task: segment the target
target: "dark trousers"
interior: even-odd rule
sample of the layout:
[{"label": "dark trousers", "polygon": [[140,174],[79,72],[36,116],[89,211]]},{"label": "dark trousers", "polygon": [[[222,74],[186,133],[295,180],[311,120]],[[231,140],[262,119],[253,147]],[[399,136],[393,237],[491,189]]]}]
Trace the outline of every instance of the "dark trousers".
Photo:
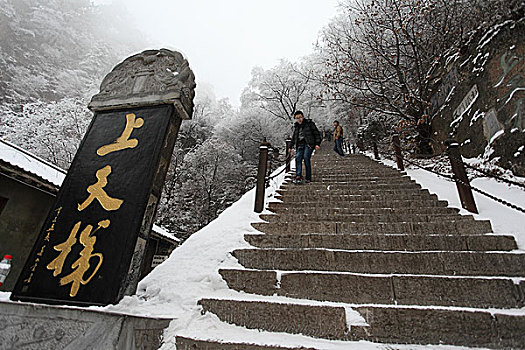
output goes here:
[{"label": "dark trousers", "polygon": [[342,138],[340,138],[336,140],[335,141],[333,150],[341,156],[345,155],[344,154],[342,148]]},{"label": "dark trousers", "polygon": [[296,176],[302,176],[302,163],[304,159],[304,161],[306,176],[305,174],[305,179],[311,181],[312,175],[311,158],[314,148],[310,148],[307,144],[302,144],[297,146],[296,155]]}]

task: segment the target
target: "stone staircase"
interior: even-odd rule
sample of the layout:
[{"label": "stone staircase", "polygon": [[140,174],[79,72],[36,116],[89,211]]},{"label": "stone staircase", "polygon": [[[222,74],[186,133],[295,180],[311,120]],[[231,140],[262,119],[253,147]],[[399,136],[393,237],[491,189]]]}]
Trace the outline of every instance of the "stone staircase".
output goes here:
[{"label": "stone staircase", "polygon": [[[278,192],[283,202],[269,204],[270,214],[260,215],[265,222],[252,224],[264,234],[246,234],[244,239],[254,247],[231,252],[245,269],[222,269],[220,273],[231,289],[257,295],[289,297],[290,302],[248,301],[220,299],[203,299],[198,301],[204,312],[212,312],[223,321],[242,327],[350,342],[362,340],[383,343],[412,344],[443,344],[473,347],[525,349],[525,254],[518,250],[513,236],[493,235],[490,222],[474,220],[472,216],[463,216],[413,181],[403,173],[380,164],[362,155],[352,155],[341,158],[323,149],[314,156],[314,182],[298,186],[286,182]],[[178,337],[176,349],[286,349],[282,347],[254,345],[249,342],[234,344]],[[347,309],[341,305],[346,305],[359,313],[367,324],[349,325]]]}]

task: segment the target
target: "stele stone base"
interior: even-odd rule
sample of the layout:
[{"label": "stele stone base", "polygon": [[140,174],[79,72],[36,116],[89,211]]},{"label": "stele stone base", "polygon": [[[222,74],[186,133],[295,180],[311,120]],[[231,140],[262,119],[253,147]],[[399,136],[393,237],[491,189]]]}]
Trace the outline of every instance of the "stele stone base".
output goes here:
[{"label": "stele stone base", "polygon": [[90,310],[73,307],[58,307],[39,304],[8,302],[0,302],[0,324],[2,325],[0,335],[0,342],[2,349],[33,349],[46,350],[69,349],[73,350],[90,349],[158,349],[162,342],[163,330],[169,325],[170,319],[144,317]]}]

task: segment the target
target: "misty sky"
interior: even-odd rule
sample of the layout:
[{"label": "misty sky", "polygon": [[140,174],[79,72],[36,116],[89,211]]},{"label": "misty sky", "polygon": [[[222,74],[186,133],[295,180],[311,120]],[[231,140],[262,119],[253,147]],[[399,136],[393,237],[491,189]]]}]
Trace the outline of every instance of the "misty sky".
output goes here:
[{"label": "misty sky", "polygon": [[319,31],[336,15],[338,0],[152,0],[99,0],[95,3],[118,1],[135,17],[138,25],[150,38],[151,48],[159,48],[164,47],[177,50],[186,55],[198,81],[212,84],[217,98],[228,97],[233,105],[238,106],[240,94],[250,79],[251,69],[255,66],[270,68],[278,64],[281,57],[293,61],[313,52],[313,44],[317,39]]}]

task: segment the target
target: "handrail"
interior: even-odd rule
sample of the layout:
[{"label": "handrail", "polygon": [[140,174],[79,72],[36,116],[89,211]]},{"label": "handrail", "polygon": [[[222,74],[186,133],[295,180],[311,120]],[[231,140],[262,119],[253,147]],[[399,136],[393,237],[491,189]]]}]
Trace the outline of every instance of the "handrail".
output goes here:
[{"label": "handrail", "polygon": [[[448,152],[449,157],[454,175],[450,176],[425,167],[417,163],[406,158],[400,152],[399,156],[401,160],[424,170],[432,173],[451,181],[455,181],[458,188],[458,193],[461,187],[470,191],[475,191],[499,203],[521,212],[525,213],[525,209],[517,205],[493,195],[471,185],[465,175],[465,179],[460,177],[454,172],[454,166],[459,164],[460,161],[463,166],[464,164],[458,150],[457,154],[454,152]],[[460,198],[462,202],[462,206],[469,211],[477,213],[477,209],[473,211],[467,208],[461,193],[460,194]],[[397,158],[398,154],[394,153],[380,152],[383,154]],[[451,146],[454,147],[459,144],[450,140],[447,151]],[[515,185],[519,183],[501,178],[501,181],[507,182]],[[400,143],[393,142],[392,145],[396,149],[396,145],[401,151]],[[496,179],[496,176],[488,176]],[[473,167],[467,166],[469,168]]]},{"label": "handrail", "polygon": [[493,174],[491,174],[481,169],[475,167],[469,164],[465,163],[465,167],[466,167],[473,170],[478,172],[486,176],[487,177],[493,178],[511,185],[514,185],[522,188],[525,189],[525,184],[510,180],[504,178],[500,176]]},{"label": "handrail", "polygon": [[[478,172],[486,177],[490,178],[512,185],[520,187],[525,189],[525,183],[521,183],[516,181],[510,180],[498,175],[489,172],[467,163],[463,161],[465,168]],[[444,151],[440,153],[435,153],[431,155],[427,155],[411,153],[412,156],[414,157],[421,156],[419,157],[426,156],[426,158],[432,158],[444,155],[447,153]],[[392,144],[391,142],[373,141],[372,146],[374,142],[378,145],[385,146],[391,146]],[[401,150],[406,152],[409,150],[400,146]],[[387,156],[391,154],[385,153]],[[385,152],[380,152],[383,153]]]},{"label": "handrail", "polygon": [[272,180],[284,172],[286,172],[290,171],[289,168],[290,161],[292,157],[292,155],[290,152],[289,154],[286,158],[285,161],[287,165],[287,167],[285,167],[282,169],[277,173],[271,176],[267,176],[266,179],[266,181],[268,181]]}]

